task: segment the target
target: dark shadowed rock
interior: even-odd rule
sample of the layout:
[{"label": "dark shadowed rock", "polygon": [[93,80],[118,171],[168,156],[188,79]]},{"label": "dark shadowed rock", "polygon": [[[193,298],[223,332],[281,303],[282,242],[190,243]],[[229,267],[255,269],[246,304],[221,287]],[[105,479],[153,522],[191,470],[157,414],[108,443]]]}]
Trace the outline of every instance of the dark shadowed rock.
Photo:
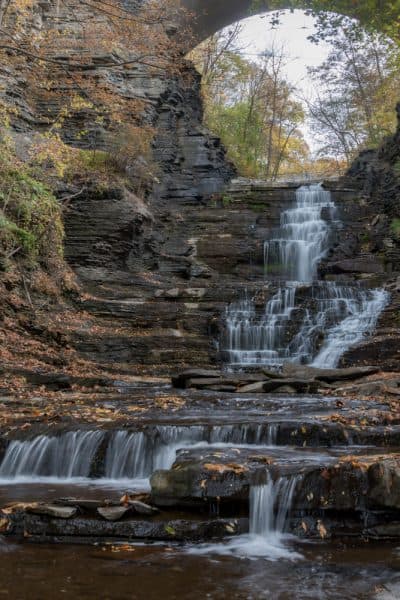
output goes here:
[{"label": "dark shadowed rock", "polygon": [[174,387],[184,389],[187,387],[188,383],[186,383],[192,379],[211,379],[219,381],[220,376],[221,372],[216,370],[200,369],[190,369],[177,374],[172,376],[171,380]]},{"label": "dark shadowed rock", "polygon": [[314,380],[314,379],[325,382],[333,382],[345,380],[356,380],[379,372],[381,368],[374,366],[356,367],[352,367],[340,369],[321,369],[309,366],[299,365],[286,362],[283,366],[283,374],[288,377],[298,377],[307,380],[307,379]]},{"label": "dark shadowed rock", "polygon": [[265,393],[269,393],[277,391],[279,388],[288,386],[296,391],[296,392],[301,394],[306,393],[317,393],[319,387],[318,382],[307,379],[283,378],[281,379],[276,379],[264,382],[263,389]]},{"label": "dark shadowed rock", "polygon": [[333,263],[328,263],[325,267],[325,271],[332,274],[351,273],[384,274],[384,263],[377,257],[371,255],[367,257],[360,257],[352,259],[346,259]]},{"label": "dark shadowed rock", "polygon": [[96,542],[110,538],[114,540],[136,540],[181,541],[198,541],[223,538],[248,532],[248,518],[223,518],[175,519],[155,520],[126,519],[115,522],[97,518],[74,518],[67,521],[62,521],[41,515],[28,514],[24,511],[20,511],[8,516],[10,527],[7,533],[18,537],[28,536],[33,541],[53,541],[71,543],[77,541]]}]

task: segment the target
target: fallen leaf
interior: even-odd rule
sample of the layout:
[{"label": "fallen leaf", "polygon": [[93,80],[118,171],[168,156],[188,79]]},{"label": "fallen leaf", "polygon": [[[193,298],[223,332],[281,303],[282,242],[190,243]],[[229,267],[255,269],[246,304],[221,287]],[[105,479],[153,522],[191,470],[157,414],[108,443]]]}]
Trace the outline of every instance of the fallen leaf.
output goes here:
[{"label": "fallen leaf", "polygon": [[323,521],[318,520],[317,523],[317,529],[321,539],[325,539],[327,537],[328,533],[325,527],[322,522]]}]

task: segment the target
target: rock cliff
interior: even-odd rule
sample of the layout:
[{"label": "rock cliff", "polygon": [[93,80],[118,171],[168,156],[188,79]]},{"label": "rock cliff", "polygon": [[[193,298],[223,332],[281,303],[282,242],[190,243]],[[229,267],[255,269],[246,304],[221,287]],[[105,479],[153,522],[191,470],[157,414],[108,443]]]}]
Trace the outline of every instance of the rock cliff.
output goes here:
[{"label": "rock cliff", "polygon": [[[61,317],[51,336],[61,338],[87,360],[123,372],[169,373],[178,367],[194,365],[207,366],[218,360],[218,343],[221,333],[221,318],[226,306],[244,289],[259,290],[263,274],[263,242],[269,232],[278,222],[280,212],[293,200],[294,188],[240,183],[224,189],[235,173],[219,140],[204,127],[199,76],[190,64],[180,57],[173,73],[160,73],[135,63],[109,74],[106,68],[98,69],[95,64],[105,56],[94,49],[87,59],[93,66],[87,77],[110,77],[116,98],[133,97],[143,102],[143,121],[155,128],[154,159],[158,166],[151,185],[147,184],[138,196],[138,164],[127,165],[128,185],[98,186],[95,181],[81,191],[70,182],[56,182],[55,189],[59,197],[72,196],[65,211],[65,257],[77,275],[83,294],[73,300],[73,311],[83,311],[83,320],[67,319],[63,309],[57,308]],[[331,185],[345,227],[337,233],[331,254],[321,267],[321,275],[330,278],[356,279],[387,286],[394,300],[381,319],[376,336],[347,354],[343,361],[346,365],[370,362],[397,369],[400,338],[398,332],[399,254],[400,130],[379,149],[362,154],[343,181]],[[29,79],[22,70],[2,70],[3,96],[14,99],[20,110],[13,118],[13,126],[20,139],[29,140],[44,127],[45,117],[60,110],[56,104],[47,105],[30,94]],[[87,148],[105,148],[105,129],[87,108],[78,108],[61,128],[61,135],[69,144]],[[56,3],[40,3],[35,21],[37,27],[53,26]],[[86,7],[77,12],[57,14],[75,33],[88,16]],[[273,286],[261,285],[260,303],[273,292]]]}]

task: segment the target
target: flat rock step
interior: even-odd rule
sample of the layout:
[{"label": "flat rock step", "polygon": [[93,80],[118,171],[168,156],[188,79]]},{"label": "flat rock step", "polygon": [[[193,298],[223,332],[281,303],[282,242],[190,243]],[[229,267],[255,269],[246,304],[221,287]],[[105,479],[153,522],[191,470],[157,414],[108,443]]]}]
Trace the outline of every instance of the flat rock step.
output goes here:
[{"label": "flat rock step", "polygon": [[76,517],[65,520],[47,515],[32,514],[23,509],[10,514],[0,514],[3,534],[14,536],[34,541],[61,541],[65,540],[73,543],[75,539],[84,539],[94,541],[113,539],[121,540],[176,541],[202,541],[214,539],[221,540],[226,537],[242,534],[248,532],[248,518],[192,518],[170,519],[166,516],[163,520],[149,520],[126,518],[120,521],[116,521],[99,518]]},{"label": "flat rock step", "polygon": [[317,393],[320,389],[331,385],[336,386],[347,381],[356,381],[379,372],[379,367],[359,367],[344,369],[321,369],[289,363],[284,363],[281,374],[263,370],[253,373],[243,373],[229,374],[216,370],[189,369],[172,377],[172,385],[177,388],[184,389],[192,389],[220,391],[255,394],[260,393]]}]

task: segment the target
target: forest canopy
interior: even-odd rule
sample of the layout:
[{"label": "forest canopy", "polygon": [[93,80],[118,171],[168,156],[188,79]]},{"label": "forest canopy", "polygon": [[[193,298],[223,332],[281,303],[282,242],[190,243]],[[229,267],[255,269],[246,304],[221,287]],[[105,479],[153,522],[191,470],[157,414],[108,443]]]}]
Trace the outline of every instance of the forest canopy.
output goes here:
[{"label": "forest canopy", "polygon": [[[317,174],[325,175],[344,170],[361,150],[379,145],[383,138],[394,131],[396,123],[395,107],[400,85],[400,48],[392,39],[374,29],[361,27],[356,20],[330,13],[319,13],[315,30],[308,38],[317,45],[322,42],[329,48],[326,58],[318,66],[308,67],[308,77],[312,85],[312,92],[307,94],[288,79],[286,67],[291,58],[283,46],[273,42],[263,53],[251,59],[240,45],[241,24],[236,25],[216,34],[201,44],[191,55],[203,78],[203,91],[207,124],[224,142],[241,175],[275,180],[280,177],[312,170]],[[271,16],[273,27],[278,27],[278,14]],[[310,135],[313,140],[313,148],[309,143]],[[265,28],[266,40],[270,32]]]}]

